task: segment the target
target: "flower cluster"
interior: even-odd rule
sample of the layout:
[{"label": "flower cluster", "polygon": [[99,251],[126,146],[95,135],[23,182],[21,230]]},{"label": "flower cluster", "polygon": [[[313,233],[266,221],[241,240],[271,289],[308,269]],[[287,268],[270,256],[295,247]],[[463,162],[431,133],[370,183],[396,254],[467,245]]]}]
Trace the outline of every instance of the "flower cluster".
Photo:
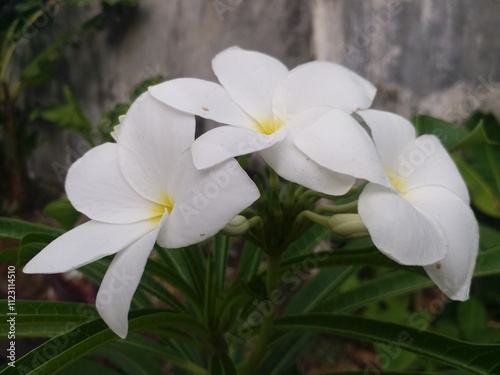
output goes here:
[{"label": "flower cluster", "polygon": [[[200,169],[212,166],[231,157],[255,151],[283,178],[320,192],[335,195],[344,194],[353,186],[356,178],[369,181],[359,199],[359,214],[373,241],[379,250],[400,264],[423,266],[434,282],[452,299],[467,300],[478,247],[478,225],[469,206],[469,198],[466,186],[452,160],[436,137],[429,134],[416,138],[414,127],[407,120],[394,114],[369,109],[375,94],[375,88],[366,80],[345,68],[334,63],[317,61],[301,65],[290,71],[276,59],[260,53],[230,47],[213,59],[212,67],[221,84],[194,79],[182,78],[163,83],[149,90],[153,96],[176,109],[227,124],[211,130],[195,141],[192,147],[194,164]],[[360,116],[369,128],[371,137],[356,120],[354,114]]]},{"label": "flower cluster", "polygon": [[[358,211],[363,227],[379,250],[400,264],[423,266],[431,278],[450,298],[463,300],[467,298],[478,247],[478,227],[470,208],[467,189],[450,157],[436,137],[429,135],[417,137],[413,127],[408,121],[394,114],[369,109],[376,91],[370,83],[355,73],[334,63],[317,61],[301,65],[290,71],[279,61],[267,55],[234,47],[223,51],[214,58],[212,65],[220,84],[192,78],[174,79],[152,87],[135,102],[114,132],[115,143],[103,144],[90,151],[72,166],[66,179],[66,191],[73,206],[92,219],[57,239],[33,259],[24,269],[28,273],[53,273],[71,270],[110,254],[117,253],[103,280],[96,302],[99,312],[108,325],[123,338],[127,333],[127,316],[132,297],[154,244],[169,248],[178,248],[199,242],[218,232],[239,213],[259,198],[259,191],[233,157],[258,152],[271,168],[284,179],[326,195],[344,195],[361,179],[367,182],[359,198]],[[194,114],[223,124],[194,139]],[[117,275],[127,275],[119,279],[120,288],[116,287]]]}]

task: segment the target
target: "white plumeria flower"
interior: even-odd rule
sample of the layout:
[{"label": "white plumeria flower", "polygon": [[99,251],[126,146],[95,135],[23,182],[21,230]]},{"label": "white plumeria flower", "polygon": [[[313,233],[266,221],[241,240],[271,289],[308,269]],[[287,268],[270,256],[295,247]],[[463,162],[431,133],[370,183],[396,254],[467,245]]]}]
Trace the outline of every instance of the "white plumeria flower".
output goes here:
[{"label": "white plumeria flower", "polygon": [[233,157],[258,151],[269,165],[283,178],[314,190],[334,195],[345,194],[354,183],[356,177],[383,184],[389,185],[378,160],[373,144],[367,133],[350,115],[355,110],[369,108],[376,91],[370,83],[346,68],[334,63],[317,61],[301,65],[289,72],[281,62],[265,54],[232,47],[220,53],[213,59],[212,67],[221,84],[190,78],[175,79],[149,88],[152,95],[174,108],[228,125],[215,128],[199,137],[192,146],[193,160],[197,168],[204,169]]},{"label": "white plumeria flower", "polygon": [[412,124],[400,116],[381,111],[367,110],[360,113],[372,132],[372,136],[381,161],[392,184],[389,188],[372,183],[368,183],[359,198],[358,206],[359,214],[377,248],[396,262],[407,265],[422,265],[429,276],[450,299],[467,300],[478,248],[478,224],[469,205],[469,197],[467,189],[455,165],[437,137],[430,135],[423,135],[417,138]]},{"label": "white plumeria flower", "polygon": [[162,246],[168,248],[178,248],[197,243],[217,233],[237,214],[256,200],[259,195],[258,189],[234,159],[207,170],[198,171],[193,164],[189,148],[194,138],[195,124],[194,117],[169,108],[146,93],[141,96],[131,107],[115,135],[118,144],[107,143],[94,148],[73,164],[68,173],[65,186],[68,197],[76,209],[88,216],[91,220],[56,239],[26,265],[24,269],[25,273],[57,273],[70,271],[108,255],[117,253],[103,279],[96,301],[96,306],[102,318],[117,335],[124,338],[128,331],[128,313],[133,295],[140,280],[149,255],[156,241]]}]

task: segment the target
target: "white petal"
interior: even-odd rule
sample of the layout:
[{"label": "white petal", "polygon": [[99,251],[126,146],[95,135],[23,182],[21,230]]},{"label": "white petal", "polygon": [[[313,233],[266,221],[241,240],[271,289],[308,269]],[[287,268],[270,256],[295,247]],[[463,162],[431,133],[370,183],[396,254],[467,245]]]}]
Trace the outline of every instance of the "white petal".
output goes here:
[{"label": "white petal", "polygon": [[72,165],[67,175],[65,187],[68,198],[76,209],[92,219],[104,222],[118,224],[131,223],[147,219],[152,216],[151,211],[153,203],[145,199],[132,188],[125,179],[121,171],[118,160],[118,145],[110,143],[106,143],[92,149]]},{"label": "white petal", "polygon": [[287,126],[288,134],[286,138],[281,142],[260,152],[265,161],[284,179],[297,183],[313,190],[333,195],[340,195],[346,193],[353,185],[355,181],[354,177],[331,171],[321,166],[304,153],[294,144],[294,140],[299,132],[308,127],[331,109],[324,107],[317,107],[317,108],[304,111],[293,119]]},{"label": "white petal", "polygon": [[408,145],[399,158],[399,167],[398,174],[404,178],[404,191],[409,191],[416,188],[429,185],[440,186],[451,191],[457,195],[467,204],[469,204],[469,197],[467,188],[456,166],[450,156],[440,142],[438,138],[432,135],[422,135]]},{"label": "white petal", "polygon": [[373,100],[376,90],[368,81],[346,68],[334,63],[316,61],[301,65],[292,70],[277,86],[273,99],[273,105],[276,111],[285,114],[296,114],[310,107],[325,105],[340,109],[350,113],[356,110],[368,108]]},{"label": "white petal", "polygon": [[176,171],[175,204],[167,222],[160,232],[158,239],[160,245],[169,248],[178,248],[197,243],[215,234],[225,226],[235,216],[254,202],[259,196],[258,189],[245,172],[234,159],[227,161],[212,168],[198,171],[193,164],[189,153],[184,153],[178,161]]},{"label": "white petal", "polygon": [[110,265],[103,279],[96,298],[96,307],[100,315],[105,322],[116,334],[122,338],[126,338],[128,331],[128,314],[133,296],[141,279],[146,263],[155,243],[158,232],[158,228],[138,240],[128,246],[117,254]]},{"label": "white petal", "polygon": [[278,60],[270,56],[257,52],[243,50],[237,47],[233,47],[219,53],[212,61],[212,67],[219,81],[233,99],[250,115],[257,120],[273,120],[272,101],[273,94],[277,83],[288,73],[288,69]]},{"label": "white petal", "polygon": [[147,199],[163,204],[165,195],[169,194],[171,182],[171,171],[177,157],[190,146],[194,139],[195,123],[194,116],[188,115],[173,109],[158,101],[148,93],[143,93],[134,103],[129,110],[121,126],[120,131],[118,154],[121,169],[128,183],[140,194]]},{"label": "white petal", "polygon": [[477,222],[469,206],[462,201],[459,197],[447,190],[440,187],[424,187],[413,190],[406,195],[413,205],[426,212],[435,220],[441,228],[448,243],[448,251],[445,257],[435,264],[425,267],[426,272],[442,291],[450,298],[456,300],[467,300],[478,249],[479,238]]},{"label": "white petal", "polygon": [[340,110],[333,109],[306,128],[300,131],[295,138],[294,142],[297,147],[317,163],[323,167],[335,172],[344,174],[363,179],[389,187],[391,185],[381,164],[376,150],[368,134],[351,116]]},{"label": "white petal", "polygon": [[269,147],[281,141],[285,138],[287,133],[285,129],[283,128],[270,135],[261,134],[255,131],[228,126],[223,126],[212,129],[201,136],[192,144],[192,150],[193,162],[198,169],[203,169],[208,168],[234,157],[252,153]]},{"label": "white petal", "polygon": [[94,221],[90,221],[75,228],[59,237],[48,245],[25,266],[23,271],[26,273],[60,273],[70,271],[92,262],[108,255],[113,254],[121,250],[128,245],[153,230],[157,225],[153,222],[149,220],[130,224],[110,224]]},{"label": "white petal", "polygon": [[232,99],[221,85],[211,82],[198,79],[188,78],[180,78],[165,82],[149,88],[151,95],[170,106],[178,110],[196,115],[222,123],[245,128],[252,128],[254,120],[243,111]]},{"label": "white petal", "polygon": [[418,209],[394,191],[375,184],[369,183],[362,192],[358,201],[358,212],[369,232],[372,240],[379,250],[392,259],[401,264],[408,265],[429,265],[440,260],[447,254],[447,241],[438,223],[429,215]]},{"label": "white petal", "polygon": [[371,131],[373,140],[381,161],[385,169],[393,173],[397,173],[399,165],[399,158],[407,144],[413,141],[416,137],[414,127],[409,121],[402,117],[393,113],[375,110],[367,110],[357,112],[365,121]]}]

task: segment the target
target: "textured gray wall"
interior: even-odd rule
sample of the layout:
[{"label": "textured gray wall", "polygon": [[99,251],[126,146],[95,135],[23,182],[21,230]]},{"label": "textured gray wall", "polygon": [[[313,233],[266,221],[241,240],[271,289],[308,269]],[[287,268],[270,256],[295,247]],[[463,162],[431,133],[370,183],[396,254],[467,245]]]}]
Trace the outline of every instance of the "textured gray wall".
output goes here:
[{"label": "textured gray wall", "polygon": [[[482,108],[500,113],[500,39],[498,35],[500,1],[492,0],[272,0],[140,0],[137,9],[119,24],[80,42],[78,46],[67,50],[66,62],[61,70],[61,79],[69,81],[85,110],[94,123],[117,102],[126,101],[132,88],[150,75],[159,73],[166,79],[189,76],[215,80],[210,65],[211,58],[224,48],[235,45],[264,52],[282,59],[290,68],[315,58],[339,62],[356,71],[373,82],[378,89],[374,107],[395,111],[406,116],[421,112],[460,122],[475,109]],[[43,144],[30,162],[32,172],[50,185],[57,185],[59,179],[53,165],[67,166],[86,149],[81,140],[52,129],[42,135]],[[78,13],[63,8],[56,21],[61,29],[91,13],[96,9],[84,9]],[[31,99],[43,103],[52,102],[58,93],[56,88],[50,95],[41,95]]]},{"label": "textured gray wall", "polygon": [[375,0],[371,1],[353,0],[315,0],[313,9],[314,23],[314,49],[318,58],[339,62],[353,69],[372,81],[379,90],[374,106],[407,115],[424,112],[453,121],[462,122],[474,109],[482,108],[500,113],[500,40],[498,32],[500,9],[500,0],[469,1],[465,0]]}]

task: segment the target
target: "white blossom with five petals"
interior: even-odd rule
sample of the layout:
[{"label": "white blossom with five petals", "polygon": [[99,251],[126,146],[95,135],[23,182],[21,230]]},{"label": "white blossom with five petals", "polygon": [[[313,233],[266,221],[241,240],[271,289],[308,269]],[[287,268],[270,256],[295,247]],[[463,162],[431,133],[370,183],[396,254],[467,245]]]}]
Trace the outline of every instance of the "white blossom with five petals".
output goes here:
[{"label": "white blossom with five petals", "polygon": [[107,143],[94,148],[73,164],[68,173],[65,186],[68,197],[76,209],[88,216],[91,220],[62,235],[46,247],[25,266],[24,273],[59,273],[72,270],[111,254],[117,253],[105,275],[96,298],[96,306],[102,318],[117,335],[124,338],[128,331],[128,313],[133,295],[139,283],[148,258],[156,241],[162,246],[168,248],[178,248],[197,243],[217,233],[236,215],[255,201],[259,195],[258,189],[234,159],[202,171],[197,170],[193,164],[189,148],[194,139],[195,124],[194,117],[170,108],[146,93],[137,99],[114,132],[117,143]]},{"label": "white blossom with five petals", "polygon": [[355,110],[369,108],[376,90],[369,82],[346,68],[334,63],[317,61],[301,65],[290,71],[279,61],[265,54],[233,47],[219,53],[213,60],[212,66],[220,84],[193,78],[181,78],[168,81],[149,88],[153,96],[174,108],[225,124],[205,133],[195,141],[192,147],[193,161],[197,168],[202,169],[215,165],[229,158],[258,151],[264,159],[281,177],[314,190],[333,195],[345,194],[358,177],[387,186],[391,186],[378,162],[376,151],[367,133],[350,115]]},{"label": "white blossom with five petals", "polygon": [[391,113],[372,110],[359,112],[369,127],[382,164],[392,185],[390,188],[369,182],[358,199],[358,212],[378,249],[400,264],[423,266],[428,275],[449,298],[456,300],[467,300],[478,249],[478,224],[469,205],[469,195],[465,184],[451,158],[437,138],[432,135],[424,135],[416,137],[414,128],[411,123],[401,117]]}]

